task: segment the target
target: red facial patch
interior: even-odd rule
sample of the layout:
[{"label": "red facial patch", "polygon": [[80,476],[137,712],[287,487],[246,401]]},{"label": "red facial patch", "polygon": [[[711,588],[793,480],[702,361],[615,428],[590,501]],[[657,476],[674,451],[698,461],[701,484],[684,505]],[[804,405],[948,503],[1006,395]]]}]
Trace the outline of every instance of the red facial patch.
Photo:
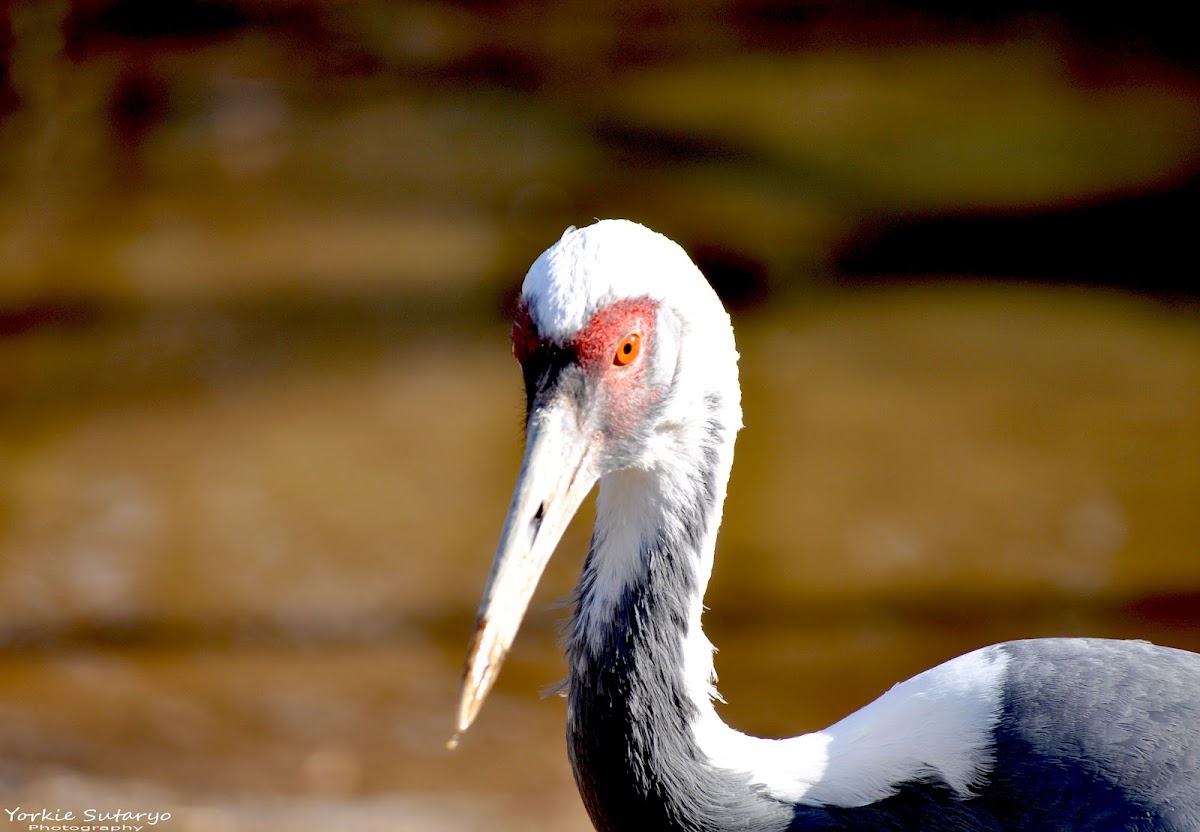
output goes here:
[{"label": "red facial patch", "polygon": [[642,344],[648,343],[653,326],[657,304],[650,297],[644,296],[616,302],[598,311],[588,323],[578,332],[572,344],[580,358],[581,363],[590,368],[597,368],[613,364],[618,347],[624,337],[633,331],[639,333]]},{"label": "red facial patch", "polygon": [[539,343],[539,337],[528,308],[527,304],[523,303],[518,307],[514,320],[511,333],[513,354],[522,363],[535,351]]},{"label": "red facial patch", "polygon": [[[600,376],[600,388],[603,392],[599,406],[603,408],[603,423],[610,438],[630,434],[642,419],[657,394],[645,381],[647,351],[651,349],[657,304],[647,296],[617,302],[600,310],[578,333],[573,344],[582,365]],[[623,353],[624,346],[631,340],[637,345],[632,353]]]},{"label": "red facial patch", "polygon": [[526,303],[518,307],[512,329],[513,355],[525,366],[542,349],[566,357],[582,366],[596,382],[596,397],[592,405],[599,409],[601,426],[611,437],[631,433],[658,395],[646,382],[647,353],[653,349],[653,333],[658,303],[647,296],[617,301],[602,309],[565,344],[557,344],[541,339]]}]

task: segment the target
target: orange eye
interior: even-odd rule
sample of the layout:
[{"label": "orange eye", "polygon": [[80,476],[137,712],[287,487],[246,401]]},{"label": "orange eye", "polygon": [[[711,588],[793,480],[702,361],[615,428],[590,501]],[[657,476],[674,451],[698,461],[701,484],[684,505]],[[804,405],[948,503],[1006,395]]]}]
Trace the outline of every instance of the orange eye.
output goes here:
[{"label": "orange eye", "polygon": [[627,366],[634,362],[639,356],[641,347],[641,335],[637,332],[631,332],[624,337],[618,346],[614,356],[614,364],[621,366]]}]

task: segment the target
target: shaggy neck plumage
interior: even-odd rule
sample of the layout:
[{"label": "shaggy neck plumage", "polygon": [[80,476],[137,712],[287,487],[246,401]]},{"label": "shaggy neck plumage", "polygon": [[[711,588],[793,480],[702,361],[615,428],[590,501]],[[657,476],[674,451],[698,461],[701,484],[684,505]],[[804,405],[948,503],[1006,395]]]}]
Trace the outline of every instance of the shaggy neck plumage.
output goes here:
[{"label": "shaggy neck plumage", "polygon": [[735,429],[718,396],[708,396],[704,419],[680,427],[677,452],[660,468],[621,471],[602,479],[591,547],[577,591],[578,599],[568,643],[569,679],[568,743],[578,785],[597,829],[671,829],[786,828],[791,808],[762,796],[740,775],[712,767],[696,743],[694,725],[716,718],[711,706],[712,649],[700,630],[703,592],[708,580],[729,470]]}]

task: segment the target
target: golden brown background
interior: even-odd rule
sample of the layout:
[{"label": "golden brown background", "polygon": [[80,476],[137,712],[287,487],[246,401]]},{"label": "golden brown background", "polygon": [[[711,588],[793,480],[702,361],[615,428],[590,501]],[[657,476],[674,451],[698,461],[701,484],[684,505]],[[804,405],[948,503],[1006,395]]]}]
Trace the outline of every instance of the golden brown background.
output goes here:
[{"label": "golden brown background", "polygon": [[1196,244],[1200,184],[1200,63],[1183,20],[1152,4],[1106,12],[1081,5],[710,2],[442,4],[296,0],[0,2],[0,807],[171,811],[173,830],[586,830],[565,758],[562,700],[538,696],[564,673],[556,637],[587,535],[585,516],[561,547],[495,692],[458,752],[446,752],[462,654],[519,458],[522,397],[504,322],[525,267],[568,226],[614,215],[640,220],[685,244],[731,306],[740,340],[746,411],[707,616],[730,723],[774,736],[820,728],[926,666],[996,639],[1069,634],[1137,637],[1200,650],[1200,352]]}]

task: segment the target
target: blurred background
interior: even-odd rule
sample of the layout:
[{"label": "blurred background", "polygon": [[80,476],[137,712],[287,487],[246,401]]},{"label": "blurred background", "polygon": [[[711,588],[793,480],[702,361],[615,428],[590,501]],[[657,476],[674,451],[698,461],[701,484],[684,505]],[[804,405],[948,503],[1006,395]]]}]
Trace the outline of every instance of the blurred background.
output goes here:
[{"label": "blurred background", "polygon": [[519,461],[522,396],[506,323],[527,265],[569,225],[617,215],[646,223],[684,244],[728,303],[739,335],[746,413],[706,617],[732,725],[775,737],[823,727],[924,667],[997,639],[1071,634],[1134,637],[1200,650],[1200,315],[1196,238],[1200,204],[1200,60],[1181,5],[738,2],[396,3],[379,0],[0,0],[0,806],[171,812],[175,830],[587,830],[565,756],[562,699],[539,696],[565,674],[557,638],[589,530],[582,516],[552,564],[496,691],[457,752],[447,751],[462,656]]}]

